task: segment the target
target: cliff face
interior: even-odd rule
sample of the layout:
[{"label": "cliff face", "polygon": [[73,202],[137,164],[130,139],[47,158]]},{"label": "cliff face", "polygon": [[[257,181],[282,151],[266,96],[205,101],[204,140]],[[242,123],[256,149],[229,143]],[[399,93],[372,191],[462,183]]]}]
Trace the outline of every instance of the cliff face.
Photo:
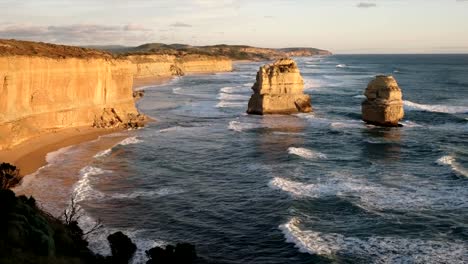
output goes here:
[{"label": "cliff face", "polygon": [[188,55],[184,56],[168,55],[131,55],[131,56],[124,57],[132,63],[131,68],[135,78],[165,77],[174,76],[180,76],[185,74],[194,73],[223,72],[232,71],[232,61],[226,58],[220,57],[201,55]]},{"label": "cliff face", "polygon": [[247,113],[251,114],[288,114],[300,112],[312,112],[310,100],[310,96],[303,93],[304,82],[296,63],[290,59],[281,59],[270,65],[261,66],[257,74],[256,82],[252,88],[254,93],[249,101]]},{"label": "cliff face", "polygon": [[0,150],[14,146],[38,134],[52,129],[83,126],[112,127],[130,127],[143,120],[135,108],[132,94],[132,83],[131,64],[124,60],[115,60],[104,57],[84,58],[71,57],[67,58],[56,58],[33,56],[20,56],[12,55],[0,57],[0,88],[1,92],[0,103]]}]

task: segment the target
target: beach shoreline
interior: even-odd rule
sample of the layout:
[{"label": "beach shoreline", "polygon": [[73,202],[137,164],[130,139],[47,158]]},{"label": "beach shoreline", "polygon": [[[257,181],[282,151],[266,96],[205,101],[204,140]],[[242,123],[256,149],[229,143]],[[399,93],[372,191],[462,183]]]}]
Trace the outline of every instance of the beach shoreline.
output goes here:
[{"label": "beach shoreline", "polygon": [[[95,140],[102,136],[122,131],[120,128],[108,129],[88,127],[71,127],[73,128],[56,129],[47,133],[43,133],[10,149],[0,151],[0,162],[6,162],[14,165],[18,167],[22,177],[32,174],[47,164],[46,156],[50,153],[66,147],[72,146]],[[170,81],[174,77],[153,77],[149,78],[139,78],[134,80],[133,90],[146,86],[161,85]],[[121,137],[116,137],[114,144],[121,140]]]}]

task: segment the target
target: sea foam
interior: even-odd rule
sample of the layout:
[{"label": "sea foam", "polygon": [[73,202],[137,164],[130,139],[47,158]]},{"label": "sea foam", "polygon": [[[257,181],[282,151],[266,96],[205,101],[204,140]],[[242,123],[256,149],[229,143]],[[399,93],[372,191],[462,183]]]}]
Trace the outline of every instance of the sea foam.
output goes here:
[{"label": "sea foam", "polygon": [[78,202],[90,199],[101,199],[106,196],[102,193],[92,188],[91,179],[93,176],[100,175],[107,173],[111,173],[111,171],[107,171],[97,167],[91,166],[87,166],[80,170],[81,179],[75,184],[74,193],[76,198],[76,202]]},{"label": "sea foam", "polygon": [[465,263],[468,259],[466,252],[467,244],[462,241],[457,241],[453,242],[403,238],[387,236],[372,236],[367,238],[347,237],[341,234],[329,233],[324,233],[311,230],[303,230],[300,226],[301,223],[298,217],[294,217],[279,227],[285,236],[287,242],[295,244],[301,252],[326,256],[342,256],[349,259],[349,256],[353,256],[359,259],[365,259],[367,263]]},{"label": "sea foam", "polygon": [[448,155],[440,158],[436,161],[437,164],[443,166],[449,166],[455,174],[460,175],[458,176],[468,177],[468,170],[463,167],[457,162],[455,157],[453,156]]},{"label": "sea foam", "polygon": [[414,110],[432,112],[442,113],[453,114],[468,113],[468,107],[462,106],[437,105],[432,105],[420,104],[405,100],[404,105],[406,110]]},{"label": "sea foam", "polygon": [[288,148],[288,154],[299,156],[309,160],[318,159],[327,159],[327,157],[325,154],[318,152],[305,148],[299,148],[292,147]]},{"label": "sea foam", "polygon": [[371,183],[362,179],[354,179],[350,176],[339,178],[335,178],[331,176],[324,181],[316,183],[305,183],[294,181],[279,177],[274,178],[269,184],[272,188],[281,190],[288,193],[294,198],[298,199],[311,198],[340,197],[367,211],[379,214],[388,210],[396,210],[404,212],[409,211],[440,210],[463,210],[467,209],[468,196],[468,191],[461,186],[444,187],[434,188],[433,186],[425,187],[428,183],[417,188],[412,188],[400,189]]},{"label": "sea foam", "polygon": [[119,145],[125,146],[128,145],[141,143],[144,141],[139,139],[136,137],[129,137],[116,144]]}]

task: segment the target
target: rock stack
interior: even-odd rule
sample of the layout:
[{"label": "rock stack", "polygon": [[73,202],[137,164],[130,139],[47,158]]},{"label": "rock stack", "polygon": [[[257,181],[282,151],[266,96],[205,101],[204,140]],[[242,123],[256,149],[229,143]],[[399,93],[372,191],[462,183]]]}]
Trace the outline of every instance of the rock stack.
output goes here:
[{"label": "rock stack", "polygon": [[311,112],[312,109],[310,96],[303,93],[304,82],[302,78],[299,70],[295,61],[291,59],[280,59],[270,65],[263,65],[257,73],[256,82],[252,88],[254,92],[249,101],[247,113],[260,115],[267,114],[289,114],[301,112]]},{"label": "rock stack", "polygon": [[404,117],[402,94],[401,90],[396,81],[392,76],[386,76],[380,75],[370,82],[365,92],[366,99],[362,104],[362,119],[367,123],[380,126],[392,127],[399,126],[398,122]]}]

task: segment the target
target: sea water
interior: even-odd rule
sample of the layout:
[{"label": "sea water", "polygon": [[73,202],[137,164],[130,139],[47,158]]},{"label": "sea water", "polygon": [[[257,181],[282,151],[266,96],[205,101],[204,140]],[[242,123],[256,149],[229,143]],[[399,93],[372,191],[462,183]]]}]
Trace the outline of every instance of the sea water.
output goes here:
[{"label": "sea water", "polygon": [[[211,263],[314,263],[344,262],[355,263],[468,263],[468,55],[337,55],[326,57],[296,58],[305,81],[305,92],[311,95],[314,113],[288,116],[250,116],[245,114],[257,68],[266,62],[236,64],[233,72],[208,75],[192,75],[176,79],[164,85],[145,87],[145,97],[138,102],[139,110],[157,120],[143,129],[100,138],[96,141],[67,148],[49,156],[49,165],[29,177],[20,191],[34,195],[45,208],[59,215],[73,195],[86,215],[79,221],[85,229],[100,219],[106,228],[89,237],[92,249],[102,254],[110,254],[105,237],[112,232],[123,231],[140,247],[132,262],[145,263],[145,251],[153,246],[186,242],[195,244],[199,255]],[[360,106],[367,83],[377,74],[393,74],[402,88],[406,115],[401,128],[381,128],[365,124],[360,119]],[[99,143],[116,136],[125,137],[110,149],[98,149]]]}]

